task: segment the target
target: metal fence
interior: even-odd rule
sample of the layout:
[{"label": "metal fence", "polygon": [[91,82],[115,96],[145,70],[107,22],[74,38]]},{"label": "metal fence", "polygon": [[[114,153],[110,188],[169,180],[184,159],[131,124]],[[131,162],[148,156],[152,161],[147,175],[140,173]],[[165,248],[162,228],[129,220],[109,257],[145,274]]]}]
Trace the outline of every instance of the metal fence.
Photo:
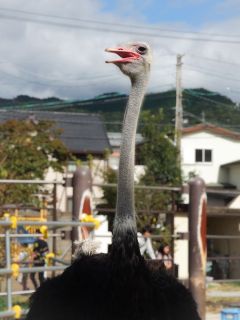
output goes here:
[{"label": "metal fence", "polygon": [[[205,318],[205,284],[206,268],[205,263],[207,258],[206,239],[236,239],[240,236],[232,235],[206,235],[206,192],[203,180],[196,178],[190,185],[190,204],[188,213],[189,221],[189,228],[188,233],[178,234],[174,233],[173,219],[176,212],[176,200],[175,194],[181,192],[181,188],[150,186],[137,186],[137,188],[154,190],[160,192],[164,190],[172,193],[172,202],[170,212],[165,212],[170,224],[171,230],[172,248],[173,246],[173,240],[182,239],[189,239],[189,276],[190,288],[199,306],[202,320]],[[79,222],[79,210],[81,202],[83,199],[85,190],[90,189],[94,186],[101,187],[116,187],[116,184],[92,184],[89,173],[88,175],[85,169],[84,173],[80,168],[74,175],[72,184],[73,190],[73,221],[57,221],[56,194],[56,188],[58,184],[62,184],[62,182],[41,181],[21,180],[0,180],[0,183],[27,183],[50,184],[54,184],[53,193],[54,202],[53,215],[53,221],[17,221],[17,226],[24,226],[28,225],[35,226],[47,226],[52,227],[53,232],[57,237],[56,229],[64,227],[72,227],[73,231],[73,236],[72,240],[76,239],[80,235],[76,231],[80,226],[85,227],[93,227],[94,223],[83,223]],[[0,318],[12,317],[16,319],[26,314],[27,310],[23,310],[17,305],[13,306],[12,295],[28,293],[20,291],[13,291],[12,284],[13,273],[11,255],[11,239],[21,237],[27,237],[27,234],[21,235],[16,233],[16,224],[13,229],[13,223],[7,216],[4,220],[0,220],[0,225],[4,230],[0,237],[5,238],[5,249],[6,263],[4,268],[0,269],[0,276],[6,277],[6,292],[0,294],[0,296],[6,296],[7,300],[7,306],[6,310],[0,313]],[[28,267],[19,268],[19,272],[24,273],[28,273],[49,271],[54,272],[63,270],[68,266],[66,265],[57,265],[41,267],[26,268]],[[226,257],[208,257],[208,260],[226,260]],[[56,252],[56,237],[53,237],[53,252]],[[113,212],[115,209],[108,209],[104,208],[104,212]],[[229,259],[239,260],[238,256],[233,257],[227,257]],[[159,239],[161,236],[154,236],[152,238]],[[55,259],[56,263],[61,262]],[[38,236],[30,234],[29,236]],[[102,207],[99,212],[103,211]]]},{"label": "metal fence", "polygon": [[[24,310],[18,305],[13,305],[12,296],[18,294],[22,294],[25,292],[14,292],[12,284],[13,272],[14,272],[12,263],[11,254],[11,239],[18,237],[22,235],[16,233],[16,227],[29,225],[34,226],[40,226],[44,225],[56,228],[69,227],[93,227],[93,223],[85,223],[77,221],[48,221],[44,222],[36,221],[18,221],[17,224],[13,224],[8,215],[2,220],[0,220],[0,227],[4,227],[5,249],[5,254],[6,260],[4,268],[0,268],[0,276],[6,277],[6,292],[0,295],[6,297],[7,310],[0,312],[0,318],[11,318],[20,319],[21,316],[26,314],[28,310]],[[63,271],[67,267],[66,263],[65,265],[52,266],[36,267],[27,267],[19,268],[18,271],[20,273],[30,273],[52,271]],[[24,234],[24,237],[32,237],[32,234]],[[55,259],[56,262],[59,259]],[[14,233],[10,232],[13,230]]]}]

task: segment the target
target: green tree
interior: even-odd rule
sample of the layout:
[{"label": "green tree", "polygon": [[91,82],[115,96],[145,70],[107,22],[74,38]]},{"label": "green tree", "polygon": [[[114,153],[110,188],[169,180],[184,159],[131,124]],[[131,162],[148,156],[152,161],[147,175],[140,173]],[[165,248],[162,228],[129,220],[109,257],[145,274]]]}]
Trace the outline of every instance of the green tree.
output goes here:
[{"label": "green tree", "polygon": [[[62,172],[64,164],[70,155],[67,149],[59,138],[61,133],[60,129],[56,129],[53,122],[47,121],[23,120],[10,120],[0,125],[0,179],[43,179],[46,172],[50,167],[56,171]],[[40,186],[32,185],[8,185],[0,184],[0,205],[6,204],[27,203],[33,203],[37,198],[32,195],[39,191]]]},{"label": "green tree", "polygon": [[139,157],[141,162],[145,165],[146,169],[145,175],[141,181],[145,183],[155,185],[181,185],[181,170],[177,162],[177,150],[172,140],[174,134],[173,130],[168,126],[162,124],[164,119],[162,110],[160,110],[156,113],[152,113],[148,111],[143,112],[141,117],[142,121],[141,133],[143,137],[144,142],[139,151]]},{"label": "green tree", "polygon": [[[144,141],[142,145],[138,150],[137,155],[138,160],[145,166],[145,175],[139,180],[139,185],[152,186],[179,186],[181,183],[181,171],[177,163],[177,151],[171,139],[173,138],[173,132],[169,127],[163,124],[164,119],[162,111],[160,109],[157,113],[153,114],[149,111],[143,112],[141,118],[141,131]],[[162,192],[149,189],[136,189],[135,191],[137,219],[139,229],[146,225],[150,225],[155,226],[162,222],[158,211],[166,211],[171,203],[171,194],[166,191]],[[114,208],[116,201],[116,189],[110,188],[104,188],[104,198],[107,207]],[[116,172],[110,169],[108,169],[104,176],[106,183],[116,183],[117,179]],[[154,210],[155,214],[151,214]]]},{"label": "green tree", "polygon": [[[177,150],[172,140],[174,135],[173,129],[164,124],[164,118],[162,110],[158,110],[155,114],[145,110],[142,114],[141,119],[142,124],[141,131],[144,141],[142,145],[139,149],[138,156],[140,161],[145,167],[145,175],[140,179],[139,183],[148,186],[179,186],[181,183],[181,170],[177,162]],[[162,225],[161,216],[157,213],[161,211],[166,212],[171,204],[172,197],[170,191],[164,191],[145,189],[138,189],[136,192],[136,207],[138,212],[138,221],[139,227],[143,227],[145,225],[150,225],[154,226],[158,225]]]}]

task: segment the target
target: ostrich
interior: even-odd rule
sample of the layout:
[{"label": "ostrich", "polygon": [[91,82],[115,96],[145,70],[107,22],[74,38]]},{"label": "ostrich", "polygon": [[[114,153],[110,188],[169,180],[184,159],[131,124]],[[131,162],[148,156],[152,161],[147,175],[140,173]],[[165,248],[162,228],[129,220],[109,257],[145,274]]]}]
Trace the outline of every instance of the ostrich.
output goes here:
[{"label": "ostrich", "polygon": [[134,202],[134,177],[135,137],[140,109],[148,81],[151,61],[151,49],[146,43],[129,43],[118,47],[106,49],[107,52],[116,53],[121,57],[116,60],[107,62],[112,63],[119,67],[122,72],[130,78],[132,86],[124,118],[123,126],[121,152],[119,170],[116,214],[114,223],[112,247],[111,252],[107,254],[93,254],[81,253],[69,268],[65,270],[63,274],[45,282],[33,295],[30,302],[30,310],[27,316],[27,320],[156,320],[200,320],[195,303],[188,290],[175,279],[163,272],[151,270],[147,265],[140,253],[137,236]]}]

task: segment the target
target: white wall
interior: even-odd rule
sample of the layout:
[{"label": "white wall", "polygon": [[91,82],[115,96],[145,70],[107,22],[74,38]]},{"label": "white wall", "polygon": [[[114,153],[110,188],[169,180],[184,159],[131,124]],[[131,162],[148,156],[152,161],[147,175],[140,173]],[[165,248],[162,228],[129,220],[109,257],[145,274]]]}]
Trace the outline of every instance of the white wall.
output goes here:
[{"label": "white wall", "polygon": [[[179,279],[187,279],[188,277],[188,240],[183,239],[181,240],[174,240],[174,261],[179,267],[178,272],[179,270]],[[188,217],[185,215],[178,214],[174,216],[174,233],[183,232],[183,233],[188,232]]]},{"label": "white wall", "polygon": [[[223,182],[219,180],[219,169],[222,164],[224,164],[235,161],[240,160],[240,141],[229,139],[225,137],[216,135],[208,132],[196,132],[198,133],[187,134],[182,137],[182,144],[181,148],[182,152],[182,167],[185,179],[188,180],[189,172],[193,172],[200,176],[204,179],[206,183],[210,183]],[[195,149],[212,149],[212,163],[195,163]]]},{"label": "white wall", "polygon": [[107,217],[102,215],[98,215],[97,218],[101,223],[98,229],[95,230],[93,236],[94,240],[98,241],[100,246],[99,247],[98,252],[101,253],[108,253],[108,247],[112,242],[112,233],[108,231],[108,222]]},{"label": "white wall", "polygon": [[230,166],[228,171],[229,173],[229,175],[228,180],[229,178],[229,183],[231,183],[236,186],[239,191],[240,189],[240,164],[236,165],[234,165],[234,164]]},{"label": "white wall", "polygon": [[[66,189],[65,187],[61,185],[57,185],[57,210],[64,212],[66,211]],[[63,181],[64,179],[64,173],[55,172],[52,168],[49,168],[46,174],[45,179],[45,180],[52,181]],[[47,190],[52,190],[53,186],[54,185],[52,185],[45,186],[49,189]]]},{"label": "white wall", "polygon": [[[57,209],[61,212],[65,213],[67,209],[67,198],[72,197],[72,187],[66,187],[58,184],[57,189]],[[92,173],[93,183],[103,183],[103,172],[105,164],[105,161],[101,159],[94,159],[92,163]],[[72,178],[73,174],[73,172],[63,173],[56,172],[51,169],[53,168],[49,168],[45,176],[45,180],[53,181],[55,180],[60,181],[64,181],[64,178],[69,177],[67,178]],[[93,206],[95,207],[99,202],[99,200],[102,196],[102,189],[98,187],[93,187]],[[52,185],[48,185],[50,186],[47,186],[48,190],[52,190]]]}]

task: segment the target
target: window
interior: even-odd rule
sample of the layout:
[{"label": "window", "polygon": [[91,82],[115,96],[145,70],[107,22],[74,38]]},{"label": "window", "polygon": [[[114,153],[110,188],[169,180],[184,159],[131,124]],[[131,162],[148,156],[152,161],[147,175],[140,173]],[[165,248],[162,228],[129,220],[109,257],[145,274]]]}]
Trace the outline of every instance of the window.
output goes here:
[{"label": "window", "polygon": [[201,149],[196,149],[195,152],[195,161],[198,162],[203,162],[203,150]]},{"label": "window", "polygon": [[66,210],[68,214],[72,214],[73,206],[73,198],[72,197],[68,197],[67,199],[67,203],[66,206],[67,206]]},{"label": "window", "polygon": [[72,162],[69,161],[67,165],[67,172],[74,172],[75,171],[77,167],[76,163],[72,161]]},{"label": "window", "polygon": [[212,162],[212,150],[208,149],[196,149],[195,152],[195,162],[205,162],[207,163]]},{"label": "window", "polygon": [[205,152],[205,162],[212,162],[212,150],[206,149]]}]

